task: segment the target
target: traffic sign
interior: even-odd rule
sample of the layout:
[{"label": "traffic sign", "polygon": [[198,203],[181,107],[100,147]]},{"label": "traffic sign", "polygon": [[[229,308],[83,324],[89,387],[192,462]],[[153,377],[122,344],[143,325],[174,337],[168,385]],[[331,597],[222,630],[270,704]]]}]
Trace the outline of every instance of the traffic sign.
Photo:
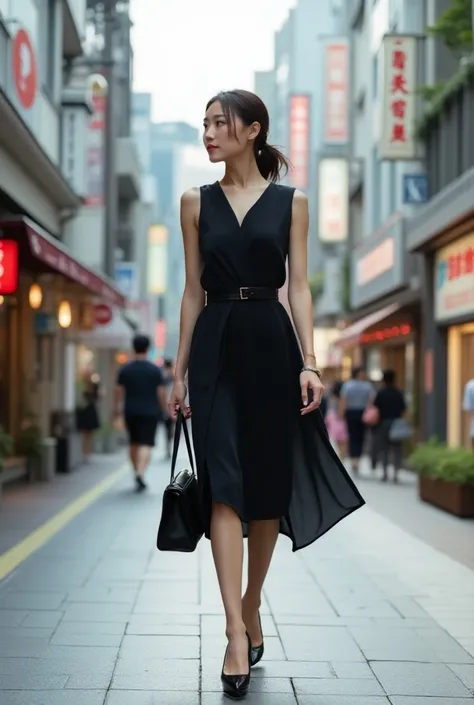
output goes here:
[{"label": "traffic sign", "polygon": [[426,174],[403,174],[403,204],[422,204],[428,202],[428,182]]},{"label": "traffic sign", "polygon": [[115,265],[115,281],[118,288],[125,297],[132,300],[138,299],[139,291],[139,275],[138,264],[135,262],[120,262]]},{"label": "traffic sign", "polygon": [[94,308],[94,315],[96,324],[101,325],[107,325],[112,320],[113,314],[112,310],[108,305],[104,304],[97,304]]}]

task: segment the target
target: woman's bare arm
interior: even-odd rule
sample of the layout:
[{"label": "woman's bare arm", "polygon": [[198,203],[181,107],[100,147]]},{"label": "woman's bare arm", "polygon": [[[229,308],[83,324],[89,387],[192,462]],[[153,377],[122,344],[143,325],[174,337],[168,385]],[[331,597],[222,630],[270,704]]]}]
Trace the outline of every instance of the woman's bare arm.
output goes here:
[{"label": "woman's bare arm", "polygon": [[181,225],[183,238],[185,259],[185,286],[181,304],[180,327],[180,336],[175,371],[175,380],[184,381],[188,365],[191,341],[195,325],[198,317],[205,304],[205,294],[201,286],[200,281],[202,270],[202,264],[199,249],[198,234],[198,227],[200,207],[200,191],[197,187],[185,192],[181,199]]},{"label": "woman's bare arm", "polygon": [[293,319],[302,350],[305,365],[315,366],[313,327],[313,307],[307,272],[307,246],[309,222],[308,202],[306,195],[299,191],[295,191],[292,212],[292,221],[290,235],[289,262],[289,276],[288,297]]}]

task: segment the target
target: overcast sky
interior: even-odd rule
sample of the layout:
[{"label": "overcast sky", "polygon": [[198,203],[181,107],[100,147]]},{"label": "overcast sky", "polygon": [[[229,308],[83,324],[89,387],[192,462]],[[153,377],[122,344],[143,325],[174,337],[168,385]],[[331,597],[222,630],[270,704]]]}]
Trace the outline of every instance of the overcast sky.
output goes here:
[{"label": "overcast sky", "polygon": [[132,0],[134,63],[134,90],[153,93],[153,116],[156,121],[183,120],[200,127],[206,102],[215,93],[222,89],[243,88],[253,90],[253,71],[270,69],[273,64],[274,31],[280,28],[295,0]]}]

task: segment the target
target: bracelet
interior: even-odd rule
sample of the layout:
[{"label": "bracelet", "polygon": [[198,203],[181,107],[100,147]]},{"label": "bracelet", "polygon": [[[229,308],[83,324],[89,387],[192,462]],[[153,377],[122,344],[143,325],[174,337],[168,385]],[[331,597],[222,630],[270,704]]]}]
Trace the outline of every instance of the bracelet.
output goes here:
[{"label": "bracelet", "polygon": [[322,373],[320,369],[312,366],[306,365],[301,369],[300,375],[303,372],[307,371],[315,373],[319,378],[321,381],[322,377]]}]

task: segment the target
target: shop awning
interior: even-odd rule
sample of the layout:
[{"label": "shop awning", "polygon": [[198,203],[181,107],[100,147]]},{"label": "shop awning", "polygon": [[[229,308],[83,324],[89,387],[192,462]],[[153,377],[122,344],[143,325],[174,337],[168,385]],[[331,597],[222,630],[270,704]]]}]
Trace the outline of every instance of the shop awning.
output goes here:
[{"label": "shop awning", "polygon": [[130,350],[133,336],[136,331],[135,327],[130,320],[117,309],[114,307],[113,312],[112,320],[105,325],[97,325],[94,330],[81,332],[81,340],[87,347],[98,349],[121,350]]},{"label": "shop awning", "polygon": [[360,341],[360,337],[367,329],[388,317],[400,309],[400,304],[392,304],[363,318],[344,329],[335,344],[339,346],[344,347],[356,344]]},{"label": "shop awning", "polygon": [[20,242],[20,256],[21,266],[25,266],[33,271],[47,271],[61,274],[70,280],[81,285],[101,299],[117,307],[124,308],[126,304],[126,299],[111,279],[78,261],[60,241],[50,235],[37,224],[25,217],[15,218],[4,222],[0,221],[0,237],[15,239]]}]

